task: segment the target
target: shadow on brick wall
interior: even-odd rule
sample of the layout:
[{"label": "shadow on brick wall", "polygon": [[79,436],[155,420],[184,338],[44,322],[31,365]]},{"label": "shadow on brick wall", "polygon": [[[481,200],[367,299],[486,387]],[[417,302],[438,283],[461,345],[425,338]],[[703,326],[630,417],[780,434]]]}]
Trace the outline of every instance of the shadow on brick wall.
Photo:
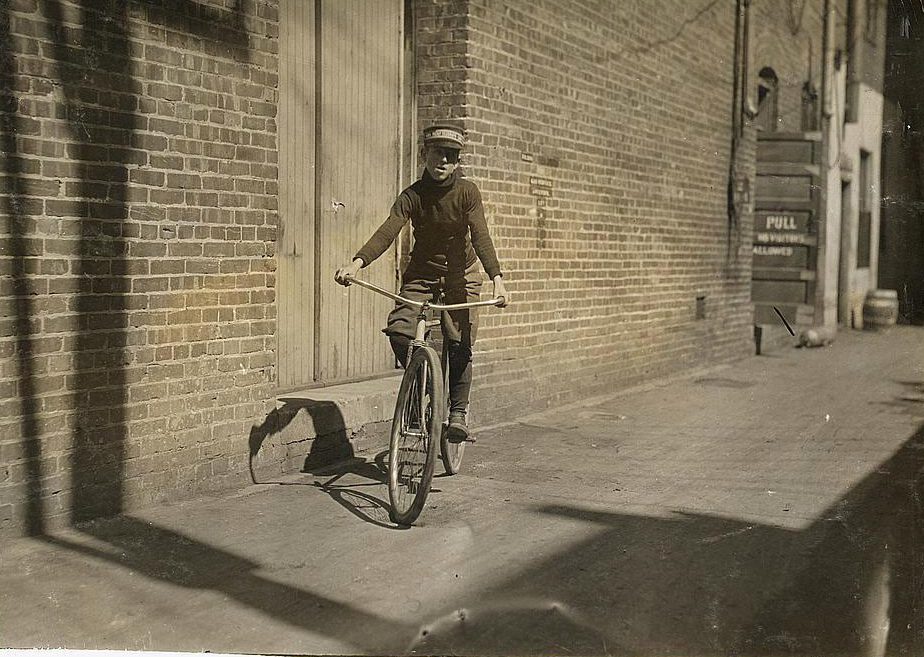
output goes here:
[{"label": "shadow on brick wall", "polygon": [[[128,275],[126,234],[128,178],[127,162],[134,160],[132,137],[140,121],[125,91],[133,90],[127,8],[123,2],[100,5],[100,13],[81,9],[80,36],[67,26],[62,2],[43,0],[42,7],[53,42],[48,54],[53,58],[63,98],[57,116],[65,118],[70,140],[65,174],[77,181],[66,185],[66,201],[47,201],[45,213],[63,217],[62,226],[76,220],[78,235],[70,273],[71,308],[77,312],[73,363],[72,408],[75,412],[69,463],[71,482],[71,519],[75,522],[116,514],[122,511],[126,426],[125,407],[128,395],[124,368],[131,362],[127,350],[127,301],[132,289]],[[75,48],[75,41],[84,47]]]},{"label": "shadow on brick wall", "polygon": [[[244,25],[241,0],[227,11],[188,0],[107,0],[99,3],[39,0],[33,26],[41,36],[45,30],[51,47],[42,46],[41,74],[19,67],[11,31],[11,4],[0,0],[0,108],[4,209],[10,218],[9,288],[3,289],[15,317],[15,341],[20,407],[21,460],[25,465],[25,529],[32,535],[45,531],[45,512],[61,513],[69,504],[72,523],[122,512],[124,500],[124,462],[126,457],[128,385],[125,368],[132,362],[127,312],[132,298],[132,272],[127,240],[138,236],[129,223],[129,166],[147,163],[145,152],[138,147],[137,134],[147,124],[137,110],[144,88],[133,75],[131,18],[145,18],[199,39],[210,55],[248,61],[250,41]],[[70,394],[71,442],[66,463],[42,455],[40,414],[43,403],[34,355],[46,337],[37,305],[53,295],[67,299],[67,306],[55,312],[73,314],[73,323],[62,343],[61,352],[71,356],[65,387]],[[23,112],[16,94],[29,90],[29,79],[40,79],[56,90],[52,121],[40,122]],[[22,156],[20,135],[40,138],[42,160]],[[57,239],[34,231],[42,218],[57,223]],[[51,276],[48,288],[34,286],[31,275]],[[66,484],[57,483],[63,474],[70,477],[69,503]]]},{"label": "shadow on brick wall", "polygon": [[[0,181],[0,191],[5,203],[3,210],[9,221],[9,260],[3,262],[2,276],[10,276],[10,283],[0,286],[4,303],[13,306],[4,308],[4,315],[13,315],[15,323],[12,328],[15,338],[12,344],[17,365],[21,447],[21,457],[25,464],[25,529],[30,534],[40,534],[44,529],[41,502],[40,464],[41,448],[37,416],[39,404],[36,392],[32,352],[37,327],[33,324],[34,313],[27,268],[27,257],[40,255],[29,235],[32,215],[41,213],[41,203],[27,198],[23,175],[26,164],[17,151],[17,120],[18,100],[15,84],[15,58],[12,47],[9,10],[0,4],[0,147],[3,177]],[[3,358],[13,354],[3,350]],[[0,466],[8,468],[8,463],[0,462]]]},{"label": "shadow on brick wall", "polygon": [[[264,444],[268,439],[285,431],[292,432],[292,441],[300,444],[310,439],[312,446],[301,471],[310,473],[354,458],[354,450],[349,438],[344,418],[336,403],[328,401],[321,401],[304,398],[281,399],[282,405],[270,412],[261,424],[252,426],[249,438],[250,470],[253,483],[268,483],[259,480],[255,470],[255,462]],[[272,460],[278,461],[282,458],[277,455]],[[275,449],[285,449],[285,445],[280,445]]]},{"label": "shadow on brick wall", "polygon": [[[331,401],[302,398],[283,398],[283,405],[271,412],[260,425],[253,426],[249,437],[250,471],[253,484],[312,485],[327,493],[332,499],[358,518],[381,527],[391,529],[397,528],[389,519],[389,504],[384,500],[358,488],[367,486],[380,487],[387,482],[387,450],[379,452],[370,460],[357,455],[339,405]],[[289,436],[274,446],[272,455],[267,456],[273,473],[290,470],[284,463],[291,458],[286,440],[297,446],[296,453],[300,455],[305,441],[310,439],[310,450],[301,468],[301,472],[327,478],[322,482],[268,480],[258,475],[259,466],[255,464],[266,441],[284,432]],[[365,481],[346,483],[340,481],[347,475],[359,476]],[[362,434],[367,430],[364,426],[358,433]]]}]

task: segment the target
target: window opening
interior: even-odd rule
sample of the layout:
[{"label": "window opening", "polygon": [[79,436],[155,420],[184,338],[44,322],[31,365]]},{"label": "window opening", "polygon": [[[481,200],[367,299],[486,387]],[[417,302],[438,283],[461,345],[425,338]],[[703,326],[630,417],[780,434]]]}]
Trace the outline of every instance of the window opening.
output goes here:
[{"label": "window opening", "polygon": [[763,67],[758,74],[758,110],[756,120],[756,128],[761,131],[772,132],[777,130],[778,122],[778,79],[774,69],[767,67]]}]

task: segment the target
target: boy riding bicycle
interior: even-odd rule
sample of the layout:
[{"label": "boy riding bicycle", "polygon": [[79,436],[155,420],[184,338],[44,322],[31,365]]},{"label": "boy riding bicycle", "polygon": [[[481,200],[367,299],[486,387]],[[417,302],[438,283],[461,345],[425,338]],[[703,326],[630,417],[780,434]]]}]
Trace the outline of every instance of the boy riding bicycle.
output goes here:
[{"label": "boy riding bicycle", "polygon": [[[447,304],[477,301],[480,295],[481,279],[476,267],[479,260],[493,284],[493,297],[502,297],[509,302],[496,252],[486,223],[480,192],[474,183],[462,177],[458,169],[459,153],[464,145],[462,130],[450,125],[438,124],[424,130],[421,155],[426,167],[422,177],[399,195],[393,205],[389,216],[348,264],[336,272],[335,279],[342,284],[376,259],[393,243],[408,220],[412,221],[414,241],[409,264],[403,273],[400,295],[413,300],[430,300],[441,291]],[[474,440],[466,424],[472,380],[472,347],[476,339],[478,319],[476,309],[442,312],[441,322],[444,338],[448,344],[450,409],[448,439],[454,441]],[[397,301],[384,330],[398,360],[406,367],[409,344],[415,334],[417,309]]]}]

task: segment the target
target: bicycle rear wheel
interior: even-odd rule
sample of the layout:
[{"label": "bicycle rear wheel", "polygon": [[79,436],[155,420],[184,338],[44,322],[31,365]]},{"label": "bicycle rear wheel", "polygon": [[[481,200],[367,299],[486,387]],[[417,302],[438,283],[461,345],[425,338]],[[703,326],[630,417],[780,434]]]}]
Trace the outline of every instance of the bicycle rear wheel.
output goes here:
[{"label": "bicycle rear wheel", "polygon": [[[460,469],[465,446],[465,442],[450,442],[448,439],[448,425],[444,419],[444,423],[441,428],[440,437],[440,456],[447,474],[452,475],[457,474]],[[444,384],[444,391],[447,396],[447,409],[449,408],[448,389],[448,375],[449,371],[448,352],[447,347],[445,342],[441,340],[440,345],[442,353],[441,360],[444,376],[443,380]]]},{"label": "bicycle rear wheel", "polygon": [[453,475],[459,472],[461,465],[465,448],[465,442],[452,442],[447,439],[448,431],[448,426],[441,426],[440,450],[440,456],[447,474]]},{"label": "bicycle rear wheel", "polygon": [[437,439],[441,432],[444,412],[444,391],[439,359],[435,351],[429,346],[420,346],[415,349],[407,365],[398,394],[392,428],[389,455],[389,493],[392,520],[399,524],[409,525],[415,521],[422,510],[429,492],[437,454]]}]

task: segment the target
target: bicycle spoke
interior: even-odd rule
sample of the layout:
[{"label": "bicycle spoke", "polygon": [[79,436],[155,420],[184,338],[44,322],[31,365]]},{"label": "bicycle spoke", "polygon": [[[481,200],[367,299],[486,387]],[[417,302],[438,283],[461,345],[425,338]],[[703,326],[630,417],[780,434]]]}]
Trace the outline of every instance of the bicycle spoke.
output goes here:
[{"label": "bicycle spoke", "polygon": [[401,502],[398,506],[405,508],[410,504],[405,500],[412,499],[417,494],[426,462],[427,452],[426,438],[425,405],[428,397],[425,393],[426,387],[426,370],[422,368],[421,375],[413,381],[407,403],[404,410],[404,421],[400,431],[400,443],[398,449],[398,473],[397,477]]},{"label": "bicycle spoke", "polygon": [[419,384],[420,393],[418,396],[420,404],[418,417],[421,419],[421,425],[424,426],[424,420],[426,417],[427,391],[428,367],[425,361],[420,369]]}]

